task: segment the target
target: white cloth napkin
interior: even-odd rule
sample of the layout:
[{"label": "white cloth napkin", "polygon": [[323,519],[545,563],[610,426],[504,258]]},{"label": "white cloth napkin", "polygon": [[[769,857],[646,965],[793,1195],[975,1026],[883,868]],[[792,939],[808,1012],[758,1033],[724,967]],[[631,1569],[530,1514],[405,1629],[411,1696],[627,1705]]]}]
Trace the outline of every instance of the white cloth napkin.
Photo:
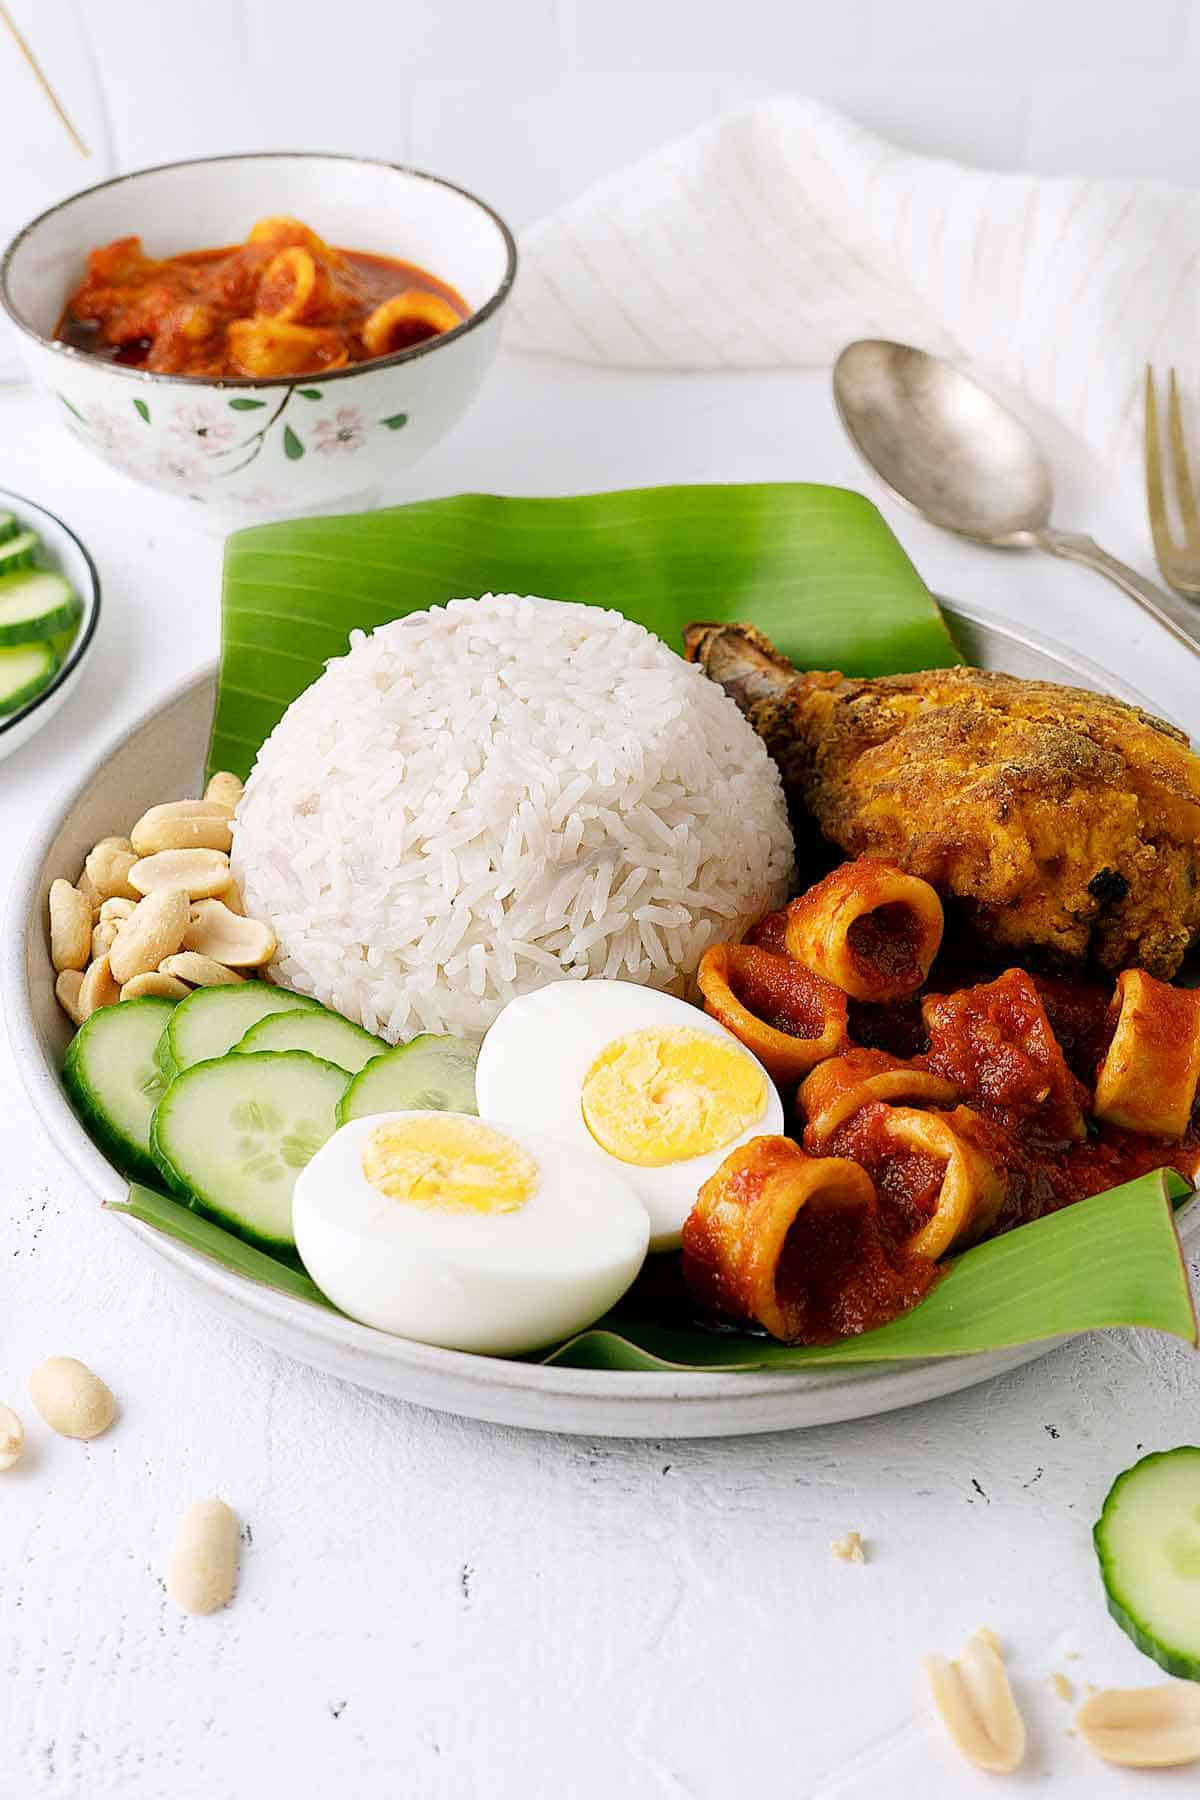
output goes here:
[{"label": "white cloth napkin", "polygon": [[642,368],[716,369],[828,364],[852,338],[884,336],[934,350],[1034,397],[1119,474],[1136,477],[1141,433],[1140,386],[1146,362],[1194,370],[1200,323],[1200,193],[1160,185],[989,173],[901,151],[813,100],[781,98],[724,117],[593,186],[567,208],[530,229],[507,340],[517,348],[578,360]]}]

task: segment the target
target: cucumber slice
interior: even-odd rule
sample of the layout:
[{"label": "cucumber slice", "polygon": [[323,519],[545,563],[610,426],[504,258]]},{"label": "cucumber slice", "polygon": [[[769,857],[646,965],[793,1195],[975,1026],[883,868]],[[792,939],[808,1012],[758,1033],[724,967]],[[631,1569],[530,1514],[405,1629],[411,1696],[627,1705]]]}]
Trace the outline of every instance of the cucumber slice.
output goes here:
[{"label": "cucumber slice", "polygon": [[20,530],[5,539],[0,545],[0,575],[6,575],[13,571],[32,567],[39,540],[34,533],[28,530]]},{"label": "cucumber slice", "polygon": [[1146,1456],[1118,1477],[1110,1490],[1093,1534],[1110,1613],[1136,1645],[1171,1675],[1200,1682],[1200,1446],[1186,1446]]},{"label": "cucumber slice", "polygon": [[370,1062],[388,1051],[390,1045],[326,1008],[292,1009],[266,1017],[253,1026],[233,1048],[238,1053],[291,1050],[304,1050],[343,1069],[349,1074],[356,1074]]},{"label": "cucumber slice", "polygon": [[54,571],[30,569],[0,578],[0,644],[14,644],[45,640],[71,628],[77,623],[81,610],[80,603],[69,583]]},{"label": "cucumber slice", "polygon": [[379,1113],[412,1110],[432,1110],[477,1113],[474,1074],[479,1045],[472,1040],[448,1035],[424,1034],[371,1061],[351,1082],[338,1109],[338,1122]]},{"label": "cucumber slice", "polygon": [[293,1009],[319,1009],[317,1001],[262,982],[249,981],[235,985],[199,988],[178,1004],[159,1043],[158,1062],[168,1080],[195,1064],[227,1055],[252,1026],[269,1015]]},{"label": "cucumber slice", "polygon": [[295,1250],[291,1201],[295,1180],[303,1167],[337,1128],[336,1108],[347,1084],[347,1072],[302,1051],[232,1055],[195,1064],[172,1081],[153,1115],[150,1148],[171,1189],[248,1240],[271,1250]]},{"label": "cucumber slice", "polygon": [[21,529],[14,515],[7,511],[1,511],[0,516],[0,544],[9,540]]},{"label": "cucumber slice", "polygon": [[174,1005],[169,999],[148,996],[103,1008],[92,1014],[76,1034],[68,1048],[63,1071],[64,1084],[88,1132],[123,1175],[134,1180],[157,1182],[157,1169],[149,1148],[152,1116],[166,1085],[155,1059],[156,1046]]},{"label": "cucumber slice", "polygon": [[59,660],[52,646],[48,642],[0,647],[0,715],[12,714],[26,705],[48,686],[59,668]]}]

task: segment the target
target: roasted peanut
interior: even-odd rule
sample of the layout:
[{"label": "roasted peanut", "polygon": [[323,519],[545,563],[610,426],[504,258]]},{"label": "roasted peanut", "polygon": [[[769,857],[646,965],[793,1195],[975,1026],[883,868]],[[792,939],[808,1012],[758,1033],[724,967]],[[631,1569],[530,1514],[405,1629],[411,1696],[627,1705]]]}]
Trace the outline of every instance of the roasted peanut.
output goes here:
[{"label": "roasted peanut", "polygon": [[49,894],[49,907],[52,963],[56,971],[82,970],[88,961],[91,941],[92,910],[89,901],[72,884],[61,878],[52,882]]},{"label": "roasted peanut", "polygon": [[1077,1730],[1090,1749],[1104,1760],[1121,1766],[1139,1768],[1180,1766],[1200,1760],[1200,1688],[1186,1681],[1170,1681],[1146,1688],[1102,1691],[1089,1696],[1074,1716]]},{"label": "roasted peanut", "polygon": [[176,1605],[189,1614],[207,1614],[223,1608],[232,1597],[236,1583],[240,1529],[236,1515],[221,1499],[215,1497],[194,1503],[181,1515],[166,1576],[167,1592]]},{"label": "roasted peanut", "polygon": [[20,1460],[24,1445],[24,1430],[22,1422],[18,1415],[6,1405],[0,1404],[0,1471],[8,1471]]},{"label": "roasted peanut", "polygon": [[112,922],[121,923],[133,913],[137,903],[136,899],[113,897],[100,902],[98,919],[102,922]]},{"label": "roasted peanut", "polygon": [[102,902],[99,909],[99,917],[92,934],[92,957],[96,958],[110,951],[120,926],[135,911],[136,901],[123,898],[111,898]]},{"label": "roasted peanut", "polygon": [[83,895],[91,910],[93,923],[98,915],[104,899],[97,891],[85,868],[75,884],[78,891]]},{"label": "roasted peanut", "polygon": [[184,941],[185,948],[196,951],[227,967],[254,968],[269,962],[277,947],[275,936],[268,925],[234,913],[219,900],[202,900],[193,906]]},{"label": "roasted peanut", "polygon": [[157,970],[162,961],[181,947],[189,926],[189,903],[186,891],[181,888],[158,888],[141,900],[131,915],[121,925],[109,955],[114,978],[123,986],[137,975]]},{"label": "roasted peanut", "polygon": [[977,1632],[968,1640],[958,1661],[950,1662],[938,1655],[925,1658],[924,1666],[936,1708],[956,1748],[969,1762],[992,1773],[1012,1773],[1022,1762],[1025,1751],[1025,1726],[1014,1700],[1003,1663],[991,1633]]},{"label": "roasted peanut", "polygon": [[231,876],[228,856],[220,851],[195,848],[163,851],[135,862],[129,873],[130,884],[143,896],[161,887],[181,887],[194,900],[219,896],[230,886]]},{"label": "roasted peanut", "polygon": [[85,863],[85,873],[101,900],[115,896],[135,900],[140,897],[128,880],[129,871],[137,859],[127,838],[112,837],[103,840],[93,848]]},{"label": "roasted peanut", "polygon": [[81,993],[83,981],[83,974],[76,970],[65,970],[58,974],[55,985],[55,994],[60,1005],[76,1026],[81,1026],[85,1021],[86,1016],[81,1007]]},{"label": "roasted peanut", "polygon": [[165,959],[160,966],[160,972],[177,978],[194,986],[209,986],[230,985],[242,982],[246,978],[208,956],[192,951],[182,951]]},{"label": "roasted peanut", "polygon": [[119,922],[114,920],[100,920],[91,928],[91,960],[97,960],[109,952],[119,928]]},{"label": "roasted peanut", "polygon": [[116,1004],[121,997],[120,985],[112,974],[110,954],[104,954],[91,963],[83,977],[78,999],[79,1009],[85,1020],[94,1012],[104,1007]]},{"label": "roasted peanut", "polygon": [[230,809],[220,801],[175,801],[151,808],[135,825],[131,834],[133,846],[139,857],[148,857],[164,851],[191,848],[211,849],[227,852],[231,849]]},{"label": "roasted peanut", "polygon": [[123,1001],[149,996],[165,998],[174,1000],[185,998],[191,990],[186,983],[170,974],[159,971],[149,971],[136,976],[122,986],[119,997]]},{"label": "roasted peanut", "polygon": [[34,1405],[46,1424],[61,1435],[79,1439],[92,1439],[108,1429],[115,1417],[115,1402],[107,1385],[83,1363],[69,1356],[54,1356],[39,1365],[30,1376],[29,1389]]},{"label": "roasted peanut", "polygon": [[211,777],[205,789],[204,797],[205,801],[217,801],[235,809],[241,798],[244,791],[244,785],[237,776],[227,771],[219,771]]}]

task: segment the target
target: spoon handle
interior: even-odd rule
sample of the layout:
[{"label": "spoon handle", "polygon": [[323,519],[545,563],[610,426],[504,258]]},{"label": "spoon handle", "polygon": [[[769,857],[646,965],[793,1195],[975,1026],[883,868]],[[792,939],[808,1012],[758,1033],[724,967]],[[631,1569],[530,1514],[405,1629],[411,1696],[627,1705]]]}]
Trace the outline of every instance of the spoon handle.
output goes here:
[{"label": "spoon handle", "polygon": [[1081,564],[1107,577],[1194,654],[1200,655],[1200,610],[1166,592],[1131,568],[1106,552],[1087,535],[1061,531],[1048,527],[1035,533],[1038,547],[1050,553]]}]

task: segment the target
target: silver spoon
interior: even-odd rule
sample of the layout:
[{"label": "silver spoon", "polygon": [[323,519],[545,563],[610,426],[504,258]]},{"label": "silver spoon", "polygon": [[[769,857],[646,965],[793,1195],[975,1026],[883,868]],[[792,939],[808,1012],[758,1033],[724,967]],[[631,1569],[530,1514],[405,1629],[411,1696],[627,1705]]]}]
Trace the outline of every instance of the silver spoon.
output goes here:
[{"label": "silver spoon", "polygon": [[834,398],[841,420],[860,455],[897,498],[937,525],[976,541],[999,547],[1037,548],[1079,563],[1108,577],[1193,653],[1200,654],[1200,613],[1104,551],[1087,535],[1058,530],[1050,524],[1053,490],[1049,466],[1026,427],[980,386],[942,359],[899,343],[871,339],[853,342],[838,356],[833,375]]}]

